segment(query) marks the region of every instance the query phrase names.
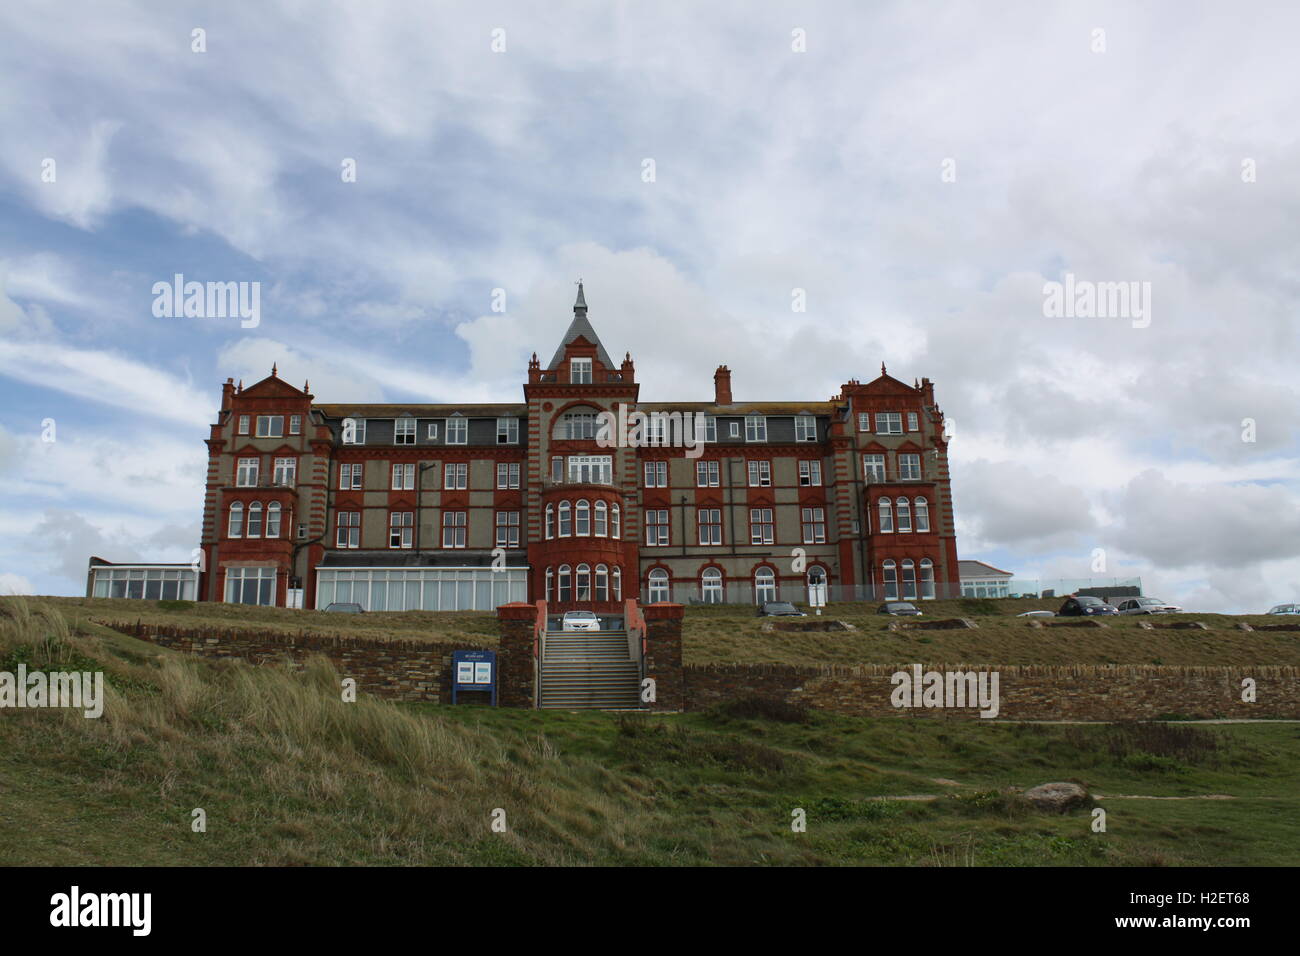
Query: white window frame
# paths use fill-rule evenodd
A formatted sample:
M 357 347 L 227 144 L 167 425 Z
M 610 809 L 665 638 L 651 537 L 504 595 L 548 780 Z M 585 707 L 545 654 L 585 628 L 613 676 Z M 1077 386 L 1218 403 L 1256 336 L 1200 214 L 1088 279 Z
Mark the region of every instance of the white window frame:
M 770 487 L 772 483 L 771 460 L 747 460 L 747 487 Z
M 795 442 L 809 441 L 815 442 L 817 438 L 817 421 L 815 416 L 805 413 L 794 416 Z
M 875 412 L 876 434 L 893 435 L 903 435 L 901 412 Z
M 390 528 L 389 549 L 410 549 L 413 545 L 413 512 L 406 512 L 392 511 L 390 515 Z
M 237 460 L 236 487 L 258 487 L 260 464 L 260 457 L 242 457 Z
M 415 490 L 416 463 L 392 463 L 392 477 L 390 490 Z
M 921 480 L 922 474 L 920 453 L 900 453 L 898 456 L 899 480 Z
M 575 357 L 570 360 L 569 371 L 569 384 L 593 384 L 593 360 L 589 357 Z
M 274 457 L 273 462 L 273 484 L 286 487 L 293 487 L 296 483 L 296 467 L 297 459 L 293 457 Z
M 774 508 L 750 508 L 750 519 L 751 545 L 774 545 Z
M 514 490 L 520 488 L 521 463 L 517 462 L 497 462 L 497 481 L 496 486 L 498 490 Z
M 519 444 L 519 419 L 515 417 L 498 417 L 497 424 L 496 442 L 500 445 Z
M 767 442 L 767 420 L 765 416 L 753 414 L 745 416 L 745 442 Z
M 446 419 L 445 444 L 450 445 L 464 445 L 468 443 L 468 420 L 463 416 L 455 415 Z
M 805 487 L 817 487 L 822 486 L 822 461 L 815 460 L 799 460 L 799 485 Z
M 443 532 L 442 547 L 446 549 L 464 549 L 467 545 L 467 511 L 443 511 L 442 524 Z
M 254 437 L 261 438 L 284 438 L 284 415 L 258 415 L 256 421 L 256 432 Z M 266 426 L 264 431 L 264 422 Z
M 646 547 L 663 547 L 670 546 L 670 518 L 669 509 L 645 509 Z
M 467 490 L 468 484 L 468 462 L 449 462 L 444 465 L 444 477 L 443 490 Z

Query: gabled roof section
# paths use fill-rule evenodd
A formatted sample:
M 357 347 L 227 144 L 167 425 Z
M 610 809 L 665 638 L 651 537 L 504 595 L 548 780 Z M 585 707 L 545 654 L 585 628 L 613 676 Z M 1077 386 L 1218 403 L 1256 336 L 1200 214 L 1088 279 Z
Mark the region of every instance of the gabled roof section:
M 258 382 L 240 390 L 239 395 L 243 397 L 288 397 L 302 398 L 307 396 L 306 390 L 300 390 L 278 377 L 278 369 L 273 365 L 272 374 Z
M 598 336 L 587 318 L 587 307 L 582 283 L 580 282 L 574 309 L 574 317 L 563 338 L 553 358 L 547 367 L 547 371 L 556 369 L 564 357 L 565 350 L 568 345 L 581 339 L 588 345 L 594 345 L 597 350 L 597 358 L 607 369 L 612 370 L 616 367 L 608 355 Z

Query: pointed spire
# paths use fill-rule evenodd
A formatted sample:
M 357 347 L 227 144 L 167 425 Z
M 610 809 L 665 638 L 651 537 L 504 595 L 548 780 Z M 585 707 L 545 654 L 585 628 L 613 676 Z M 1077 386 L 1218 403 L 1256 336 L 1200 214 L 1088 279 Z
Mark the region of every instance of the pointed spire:
M 273 362 L 273 365 L 271 373 L 272 377 L 277 377 L 278 373 L 277 364 Z
M 881 372 L 882 376 L 886 375 L 886 366 L 884 361 L 882 361 L 881 368 Z
M 306 394 L 310 393 L 309 380 L 305 379 L 304 383 L 303 392 Z
M 239 381 L 237 389 L 238 392 L 242 392 L 243 385 L 242 384 L 242 377 Z
M 587 305 L 585 300 L 583 284 L 581 278 L 578 282 L 578 292 L 574 307 L 575 312 L 587 312 Z

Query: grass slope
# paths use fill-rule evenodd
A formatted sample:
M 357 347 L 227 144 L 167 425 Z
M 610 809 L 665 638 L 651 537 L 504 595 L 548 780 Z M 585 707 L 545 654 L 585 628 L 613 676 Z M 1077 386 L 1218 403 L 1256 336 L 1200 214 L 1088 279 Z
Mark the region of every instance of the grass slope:
M 1300 632 L 1244 632 L 1236 623 L 1275 624 L 1297 620 L 1277 617 L 1192 614 L 1147 618 L 1122 617 L 1105 619 L 1106 628 L 1036 628 L 1015 614 L 1044 604 L 1033 600 L 972 600 L 925 602 L 925 619 L 963 617 L 978 623 L 975 630 L 889 631 L 890 618 L 875 613 L 875 605 L 841 603 L 828 608 L 823 618 L 851 623 L 854 630 L 800 633 L 767 629 L 751 608 L 734 606 L 687 607 L 683 629 L 683 657 L 686 664 L 733 663 L 890 663 L 928 661 L 973 664 L 1033 664 L 1300 665 Z M 300 631 L 414 640 L 461 641 L 477 646 L 494 646 L 499 639 L 495 615 L 478 612 L 394 612 L 353 615 L 221 604 L 73 598 L 38 598 L 32 603 L 48 605 L 77 625 L 99 620 L 173 624 L 184 627 L 252 628 L 294 633 Z M 1139 624 L 1153 621 L 1158 624 L 1191 620 L 1204 622 L 1210 630 L 1145 630 Z
M 1290 724 L 1199 727 L 1156 725 L 1061 727 L 918 719 L 863 720 L 741 702 L 704 714 L 660 716 L 500 710 L 340 699 L 338 675 L 319 659 L 304 673 L 186 657 L 67 619 L 48 603 L 0 602 L 0 671 L 17 665 L 104 669 L 111 691 L 99 721 L 62 711 L 0 711 L 0 864 L 248 865 L 271 864 L 722 864 L 1097 865 L 1300 864 L 1300 727 Z M 1105 795 L 1109 831 L 1092 834 L 1087 810 L 1058 816 L 1023 811 L 1001 789 L 1074 778 Z M 1121 799 L 1117 796 L 1195 796 L 1214 793 L 1233 796 L 1223 800 Z M 206 810 L 207 833 L 191 832 L 191 810 Z M 795 807 L 807 812 L 807 833 L 790 831 Z M 496 809 L 505 810 L 506 832 L 490 828 Z M 922 793 L 943 795 L 931 801 L 897 799 Z

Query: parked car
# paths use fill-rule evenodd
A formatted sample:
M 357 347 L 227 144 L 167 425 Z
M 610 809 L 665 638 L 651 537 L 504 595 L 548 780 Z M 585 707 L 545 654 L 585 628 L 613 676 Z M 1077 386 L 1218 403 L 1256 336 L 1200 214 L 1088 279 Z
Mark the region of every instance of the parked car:
M 921 616 L 922 612 L 913 604 L 909 602 L 897 601 L 883 603 L 878 609 L 878 614 L 888 614 L 894 616 Z
M 324 610 L 325 612 L 346 613 L 362 613 L 365 611 L 359 603 L 351 602 L 336 602 L 328 605 Z
M 1120 602 L 1116 607 L 1121 615 L 1131 615 L 1173 613 L 1181 612 L 1183 608 L 1179 606 L 1166 603 L 1157 598 L 1149 597 L 1133 597 Z
M 1076 616 L 1115 615 L 1119 613 L 1117 608 L 1093 596 L 1072 596 L 1067 599 L 1058 612 L 1058 616 Z
M 600 620 L 594 612 L 587 610 L 575 610 L 565 612 L 562 619 L 562 631 L 568 632 L 600 630 Z
M 807 616 L 806 613 L 800 610 L 792 604 L 788 602 L 766 602 L 758 605 L 757 616 Z
M 1056 613 L 1050 610 L 1045 610 L 1040 609 L 1036 610 L 1031 610 L 1015 615 L 1018 617 L 1040 618 L 1047 617 L 1055 617 Z
M 1291 615 L 1300 614 L 1300 604 L 1280 604 L 1270 609 L 1267 613 L 1271 615 Z

